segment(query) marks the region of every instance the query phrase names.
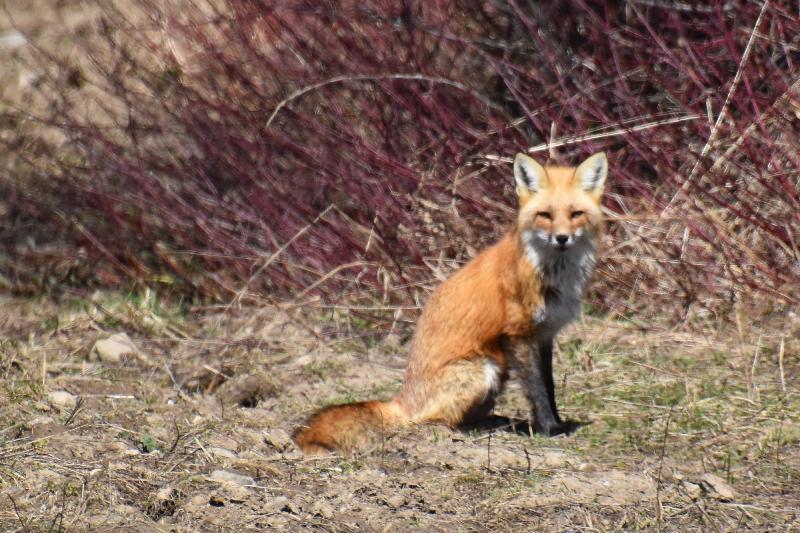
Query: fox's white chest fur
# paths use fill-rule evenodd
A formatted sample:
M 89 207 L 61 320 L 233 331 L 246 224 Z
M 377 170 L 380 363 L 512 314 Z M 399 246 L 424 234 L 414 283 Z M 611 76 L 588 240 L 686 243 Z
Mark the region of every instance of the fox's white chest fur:
M 536 337 L 551 338 L 561 329 L 579 315 L 581 307 L 581 301 L 586 284 L 593 271 L 595 260 L 595 248 L 588 239 L 582 239 L 563 251 L 543 242 L 533 235 L 524 235 L 526 256 L 542 278 L 545 286 L 545 295 L 544 304 L 533 311 L 532 321 L 536 327 Z

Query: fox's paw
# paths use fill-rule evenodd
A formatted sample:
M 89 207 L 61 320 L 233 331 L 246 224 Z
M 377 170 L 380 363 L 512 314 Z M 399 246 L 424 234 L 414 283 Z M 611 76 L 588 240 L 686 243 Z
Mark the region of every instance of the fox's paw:
M 569 435 L 573 433 L 578 429 L 585 424 L 577 421 L 568 420 L 552 424 L 545 427 L 540 427 L 536 424 L 535 428 L 538 433 L 551 437 L 562 435 Z

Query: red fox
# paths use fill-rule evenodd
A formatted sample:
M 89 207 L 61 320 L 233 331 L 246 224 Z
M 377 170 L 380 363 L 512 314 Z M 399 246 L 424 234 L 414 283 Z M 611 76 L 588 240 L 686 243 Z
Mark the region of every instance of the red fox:
M 413 424 L 440 423 L 455 427 L 473 424 L 488 416 L 509 374 L 509 365 L 518 367 L 532 410 L 533 428 L 548 436 L 571 432 L 577 425 L 561 420 L 556 407 L 552 366 L 553 336 L 579 314 L 582 295 L 594 266 L 603 226 L 600 204 L 607 173 L 607 158 L 603 152 L 591 156 L 577 167 L 544 167 L 522 152 L 515 157 L 514 170 L 519 206 L 516 224 L 495 244 L 488 248 L 449 278 L 431 295 L 418 322 L 401 391 L 390 401 L 369 401 L 326 407 L 314 414 L 294 433 L 294 440 L 305 454 L 361 450 L 376 444 L 378 435 Z

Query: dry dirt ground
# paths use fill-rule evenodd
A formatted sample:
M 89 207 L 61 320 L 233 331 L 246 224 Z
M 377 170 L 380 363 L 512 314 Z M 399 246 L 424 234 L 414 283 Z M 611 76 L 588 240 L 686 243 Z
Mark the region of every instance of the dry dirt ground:
M 223 309 L 172 305 L 148 293 L 63 296 L 59 301 L 0 298 L 0 531 L 507 531 L 800 531 L 799 320 L 790 314 L 726 329 L 701 315 L 678 327 L 589 315 L 561 335 L 556 364 L 560 403 L 566 416 L 587 423 L 574 434 L 554 439 L 485 430 L 461 432 L 431 425 L 388 436 L 378 448 L 362 455 L 304 459 L 290 440 L 291 431 L 315 408 L 334 402 L 389 396 L 400 387 L 408 336 L 379 337 L 335 310 Z M 527 412 L 520 389 L 512 384 L 496 409 L 496 414 L 524 418 Z M 125 332 L 132 343 L 121 354 L 93 349 L 97 341 Z

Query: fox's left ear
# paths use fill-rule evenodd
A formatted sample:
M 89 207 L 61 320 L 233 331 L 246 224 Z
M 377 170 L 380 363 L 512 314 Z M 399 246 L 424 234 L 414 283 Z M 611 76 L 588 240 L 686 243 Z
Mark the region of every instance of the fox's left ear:
M 575 172 L 575 185 L 580 187 L 588 193 L 599 198 L 603 191 L 608 169 L 608 165 L 607 158 L 604 152 L 593 154 L 578 166 Z

